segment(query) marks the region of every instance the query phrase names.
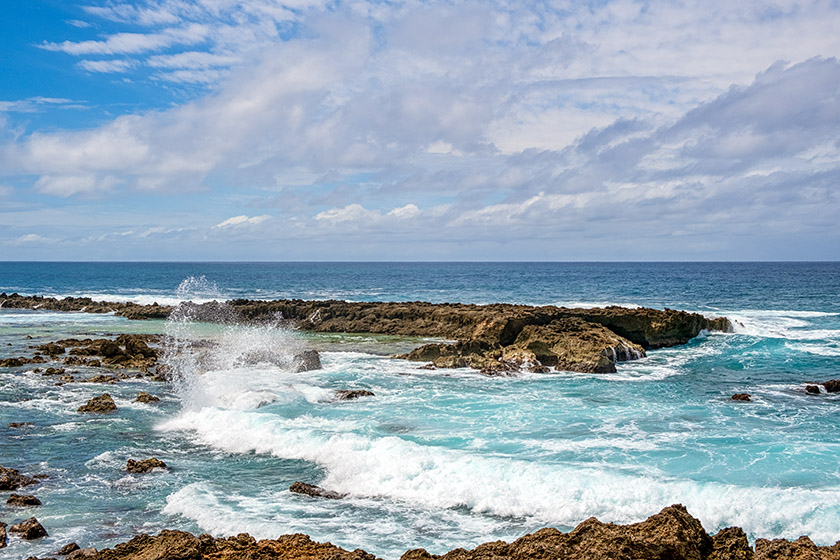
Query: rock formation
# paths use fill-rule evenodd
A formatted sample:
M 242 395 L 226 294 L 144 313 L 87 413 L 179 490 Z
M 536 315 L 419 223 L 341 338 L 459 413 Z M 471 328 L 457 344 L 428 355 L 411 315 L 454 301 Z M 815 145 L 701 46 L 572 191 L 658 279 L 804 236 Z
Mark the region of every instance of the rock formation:
M 91 399 L 84 405 L 78 408 L 78 412 L 85 413 L 109 413 L 117 410 L 117 407 L 112 398 L 108 393 L 104 393 L 104 394 Z
M 289 490 L 294 493 L 304 494 L 309 496 L 330 499 L 342 499 L 347 495 L 324 489 L 318 486 L 300 482 L 295 482 L 290 486 Z
M 737 393 L 733 395 L 732 394 L 731 400 L 738 401 L 747 402 L 751 401 L 751 395 L 747 393 Z
M 36 518 L 32 517 L 17 524 L 9 526 L 8 531 L 14 533 L 19 533 L 21 537 L 26 540 L 32 540 L 48 536 L 47 532 L 42 525 L 38 522 Z
M 16 490 L 23 487 L 40 483 L 39 482 L 38 478 L 21 475 L 17 469 L 9 468 L 0 466 L 0 491 L 5 491 Z
M 167 465 L 162 461 L 155 457 L 139 461 L 132 459 L 128 460 L 126 468 L 127 472 L 132 473 L 146 473 L 150 472 L 154 469 L 168 469 Z
M 139 392 L 136 398 L 136 402 L 147 403 L 151 403 L 160 401 L 159 397 L 152 395 L 146 392 Z
M 375 394 L 368 390 L 338 390 L 335 394 L 337 400 L 352 400 L 360 398 L 360 397 L 375 396 Z
M 43 503 L 36 497 L 32 495 L 21 495 L 12 493 L 7 500 L 6 504 L 11 506 L 26 507 L 39 506 Z

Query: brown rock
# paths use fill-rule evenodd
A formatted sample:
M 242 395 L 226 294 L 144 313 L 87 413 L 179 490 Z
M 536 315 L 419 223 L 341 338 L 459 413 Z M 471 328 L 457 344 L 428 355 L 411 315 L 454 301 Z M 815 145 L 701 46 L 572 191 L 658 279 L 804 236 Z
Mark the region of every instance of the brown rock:
M 41 501 L 36 497 L 32 495 L 21 495 L 13 493 L 9 497 L 6 503 L 7 505 L 23 507 L 39 506 L 42 505 Z
M 11 468 L 7 468 L 0 466 L 0 491 L 5 491 L 16 490 L 22 487 L 40 483 L 36 477 L 31 477 L 20 474 L 18 470 Z
M 338 390 L 335 394 L 337 400 L 351 400 L 356 399 L 361 397 L 376 396 L 373 392 L 366 390 Z
M 32 517 L 25 521 L 11 526 L 8 528 L 9 532 L 20 533 L 21 538 L 28 540 L 32 540 L 48 536 L 47 532 L 42 525 L 38 522 L 36 518 Z
M 11 422 L 8 426 L 9 428 L 18 429 L 34 427 L 34 424 L 29 422 Z
M 146 392 L 139 392 L 136 398 L 136 402 L 147 403 L 151 403 L 160 401 L 159 397 L 152 395 Z
M 819 386 L 815 385 L 806 385 L 805 389 L 806 393 L 811 394 L 821 394 L 821 392 Z
M 97 550 L 94 548 L 80 548 L 69 553 L 65 560 L 80 560 L 88 558 L 97 558 Z
M 105 393 L 105 394 L 95 397 L 90 400 L 84 405 L 79 408 L 77 412 L 88 413 L 109 413 L 117 410 L 117 407 L 112 398 L 109 394 Z
M 129 459 L 127 463 L 126 470 L 130 473 L 146 473 L 150 472 L 154 469 L 168 469 L 167 465 L 162 461 L 153 457 L 145 460 L 137 461 L 133 459 Z
M 712 553 L 708 556 L 708 560 L 753 560 L 753 551 L 749 544 L 747 537 L 743 530 L 739 527 L 730 527 L 721 530 L 712 537 L 713 547 Z
M 751 401 L 751 395 L 746 393 L 737 393 L 739 394 L 734 394 L 731 398 L 731 400 L 738 401 L 742 401 L 746 402 Z
M 0 549 L 5 548 L 7 545 L 6 523 L 0 521 Z
M 309 496 L 330 499 L 342 499 L 347 495 L 324 489 L 318 486 L 300 482 L 296 482 L 291 485 L 289 490 L 294 493 L 304 494 Z
M 60 549 L 57 554 L 62 556 L 67 555 L 75 551 L 80 549 L 79 545 L 74 542 L 66 544 Z
M 822 383 L 828 393 L 835 393 L 840 392 L 840 380 L 832 380 Z
M 794 541 L 789 541 L 785 539 L 776 539 L 772 540 L 762 539 L 757 539 L 755 545 L 755 560 L 840 560 L 840 542 L 832 546 L 816 546 L 806 535 Z

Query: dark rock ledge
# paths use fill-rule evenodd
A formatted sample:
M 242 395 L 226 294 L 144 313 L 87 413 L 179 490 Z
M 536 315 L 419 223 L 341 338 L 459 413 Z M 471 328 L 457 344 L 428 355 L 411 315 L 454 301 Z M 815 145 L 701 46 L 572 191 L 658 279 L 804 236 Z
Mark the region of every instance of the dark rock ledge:
M 704 330 L 731 331 L 731 322 L 724 317 L 713 319 L 684 311 L 613 307 L 589 309 L 570 309 L 551 306 L 439 304 L 420 302 L 361 302 L 288 300 L 258 301 L 239 299 L 224 303 L 212 302 L 201 305 L 186 303 L 176 308 L 156 305 L 145 306 L 131 303 L 96 302 L 86 298 L 57 299 L 1 293 L 0 307 L 78 311 L 96 313 L 111 312 L 133 319 L 166 318 L 173 312 L 207 321 L 228 322 L 251 322 L 284 320 L 292 327 L 319 332 L 366 333 L 445 338 L 456 343 L 425 345 L 401 357 L 411 360 L 431 362 L 438 367 L 473 367 L 488 375 L 505 375 L 524 369 L 544 373 L 550 367 L 563 370 L 599 373 L 614 372 L 616 362 L 644 357 L 646 350 L 684 344 Z
M 711 537 L 682 505 L 673 505 L 640 523 L 625 525 L 603 523 L 594 518 L 587 519 L 568 534 L 547 527 L 509 543 L 501 541 L 484 543 L 472 550 L 456 549 L 441 556 L 432 554 L 422 549 L 409 550 L 402 555 L 401 560 L 734 560 L 837 560 L 840 556 L 840 542 L 832 546 L 816 546 L 805 536 L 795 541 L 758 539 L 754 548 L 750 547 L 745 533 L 738 527 L 725 528 Z M 260 560 L 276 559 L 293 560 L 376 560 L 375 556 L 360 549 L 349 551 L 328 543 L 319 543 L 302 534 L 286 535 L 270 540 L 258 540 L 245 533 L 226 538 L 214 538 L 209 535 L 196 536 L 182 531 L 163 530 L 158 536 L 140 535 L 111 549 L 104 549 L 89 557 L 98 560 L 133 560 L 137 559 L 174 560 L 237 560 L 241 559 Z

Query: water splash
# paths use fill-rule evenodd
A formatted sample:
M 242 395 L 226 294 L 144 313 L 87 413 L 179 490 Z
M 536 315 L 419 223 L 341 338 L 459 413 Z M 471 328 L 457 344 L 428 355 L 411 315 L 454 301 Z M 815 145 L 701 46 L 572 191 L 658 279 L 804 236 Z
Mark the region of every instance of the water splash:
M 184 279 L 179 285 L 176 291 L 178 298 L 183 301 L 219 300 L 224 299 L 224 296 L 216 283 L 207 279 L 204 274 L 199 276 L 190 276 Z

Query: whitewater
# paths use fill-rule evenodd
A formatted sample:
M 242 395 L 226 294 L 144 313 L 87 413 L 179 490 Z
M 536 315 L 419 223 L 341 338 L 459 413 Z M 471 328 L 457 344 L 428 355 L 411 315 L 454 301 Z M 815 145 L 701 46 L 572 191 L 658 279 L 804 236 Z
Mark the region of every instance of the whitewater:
M 491 379 L 469 369 L 429 370 L 391 357 L 427 341 L 400 337 L 307 333 L 288 328 L 282 321 L 256 326 L 206 324 L 184 315 L 165 321 L 134 321 L 112 316 L 0 309 L 0 343 L 8 356 L 21 355 L 29 346 L 67 337 L 146 333 L 168 334 L 165 355 L 176 376 L 170 385 L 135 379 L 117 385 L 53 383 L 30 368 L 0 368 L 0 465 L 51 475 L 36 492 L 44 504 L 35 513 L 51 535 L 33 546 L 10 540 L 10 550 L 24 556 L 49 554 L 68 541 L 102 548 L 141 533 L 175 528 L 218 536 L 247 532 L 261 539 L 299 531 L 349 549 L 360 548 L 393 559 L 409 548 L 424 547 L 434 554 L 495 539 L 509 540 L 548 525 L 567 530 L 590 516 L 617 523 L 637 522 L 673 503 L 683 503 L 710 533 L 730 525 L 742 526 L 751 538 L 809 536 L 820 545 L 840 540 L 839 396 L 806 394 L 806 384 L 840 378 L 840 266 L 835 263 L 566 263 L 310 264 L 162 264 L 0 263 L 0 291 L 152 303 L 222 300 L 235 297 L 367 300 L 496 302 L 585 306 L 610 304 L 678 308 L 732 319 L 734 333 L 704 333 L 684 346 L 652 351 L 644 359 L 619 364 L 616 374 L 550 373 Z M 114 397 L 120 413 L 106 417 L 80 417 L 75 408 L 106 390 Z M 171 472 L 140 476 L 124 473 L 127 458 L 163 458 Z M 344 500 L 320 500 L 288 492 L 290 483 L 300 480 L 348 495 Z M 320 351 L 322 369 L 294 373 L 292 357 L 306 348 Z M 376 395 L 351 401 L 336 400 L 336 390 L 368 389 Z M 133 402 L 139 390 L 162 397 L 157 405 Z M 732 393 L 750 392 L 752 403 L 732 402 Z M 22 430 L 5 427 L 21 420 L 35 425 Z

